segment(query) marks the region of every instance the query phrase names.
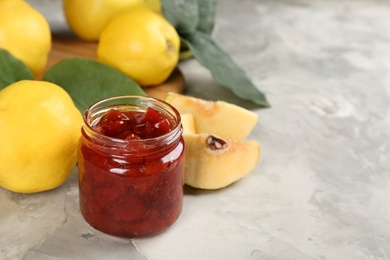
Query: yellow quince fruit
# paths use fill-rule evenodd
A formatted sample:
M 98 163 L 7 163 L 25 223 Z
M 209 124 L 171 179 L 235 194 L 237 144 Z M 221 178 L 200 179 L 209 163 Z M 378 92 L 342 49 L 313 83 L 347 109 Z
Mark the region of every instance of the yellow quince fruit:
M 26 2 L 21 0 L 0 0 L 0 48 L 5 49 L 11 53 L 14 56 L 24 62 L 36 78 L 45 69 L 47 62 L 49 53 L 51 49 L 51 34 L 49 25 L 46 19 L 36 10 Z
M 157 12 L 161 12 L 161 4 L 159 0 L 63 0 L 63 8 L 66 20 L 71 30 L 81 39 L 91 41 L 97 41 L 103 29 L 108 23 L 112 19 L 117 15 L 135 6 L 142 4 Z
M 1 145 L 0 152 L 0 186 L 13 192 L 26 193 L 33 193 L 53 189 L 64 183 L 76 165 L 77 157 L 77 146 L 81 133 L 80 129 L 83 121 L 81 114 L 66 91 L 57 85 L 45 81 L 22 80 L 6 87 L 0 91 L 0 141 Z
M 143 6 L 137 6 L 115 17 L 109 22 L 100 35 L 97 52 L 98 56 L 98 60 L 115 68 L 127 75 L 143 87 L 157 85 L 163 83 L 170 75 L 176 66 L 179 58 L 180 40 L 178 33 L 172 25 L 162 16 L 153 12 L 149 9 Z

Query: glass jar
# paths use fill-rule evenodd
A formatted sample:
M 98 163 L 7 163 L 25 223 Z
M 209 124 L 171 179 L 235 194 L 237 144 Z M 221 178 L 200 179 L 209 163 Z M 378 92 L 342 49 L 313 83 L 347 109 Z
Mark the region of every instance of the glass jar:
M 101 231 L 112 235 L 124 237 L 132 237 L 151 236 L 162 232 L 175 222 L 181 213 L 183 198 L 184 147 L 180 114 L 174 107 L 160 100 L 142 96 L 122 96 L 105 99 L 95 103 L 86 110 L 78 152 L 79 190 L 79 200 L 81 212 L 85 220 L 93 227 Z M 158 111 L 172 123 L 172 129 L 167 133 L 156 137 L 137 140 L 128 140 L 110 137 L 103 134 L 96 130 L 96 126 L 111 108 L 135 116 L 145 113 L 149 106 Z

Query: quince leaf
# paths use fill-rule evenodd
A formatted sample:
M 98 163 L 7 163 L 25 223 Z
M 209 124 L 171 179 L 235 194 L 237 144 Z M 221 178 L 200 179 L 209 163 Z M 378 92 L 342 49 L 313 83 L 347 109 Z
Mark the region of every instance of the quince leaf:
M 173 25 L 180 35 L 190 33 L 196 30 L 211 34 L 214 26 L 214 20 L 216 8 L 216 1 L 214 0 L 161 0 L 161 4 L 163 13 L 165 18 Z
M 216 1 L 214 0 L 197 0 L 198 4 L 199 14 L 199 22 L 196 29 L 199 31 L 209 34 L 211 34 L 214 27 L 214 23 L 216 10 Z
M 0 90 L 9 85 L 15 82 L 22 80 L 33 80 L 34 78 L 31 71 L 29 69 L 23 62 L 15 57 L 8 51 L 0 48 Z
M 81 113 L 84 113 L 87 108 L 95 102 L 108 97 L 123 95 L 146 95 L 142 88 L 130 78 L 124 74 L 110 66 L 98 61 L 82 58 L 69 58 L 61 61 L 51 67 L 43 76 L 43 80 L 54 83 L 65 89 L 72 98 L 74 103 Z
M 243 70 L 215 43 L 211 37 L 212 29 L 213 31 L 216 9 L 216 0 L 161 0 L 163 13 L 165 17 L 176 29 L 181 39 L 180 52 L 184 60 L 188 55 L 188 49 L 199 63 L 208 69 L 216 81 L 223 86 L 228 88 L 237 96 L 245 100 L 249 100 L 258 105 L 264 107 L 270 107 L 265 95 L 251 82 Z
M 162 11 L 165 17 L 169 22 L 176 29 L 179 34 L 185 34 L 193 32 L 197 28 L 199 21 L 199 13 L 198 4 L 197 0 L 161 0 Z
M 269 107 L 270 105 L 267 100 L 265 95 L 251 82 L 243 70 L 231 59 L 229 55 L 222 50 L 212 39 L 210 35 L 199 31 L 192 32 L 194 33 L 189 34 L 183 39 L 189 47 L 198 62 L 209 70 L 216 81 L 223 86 L 228 88 L 237 96 L 243 99 L 251 101 L 263 107 Z

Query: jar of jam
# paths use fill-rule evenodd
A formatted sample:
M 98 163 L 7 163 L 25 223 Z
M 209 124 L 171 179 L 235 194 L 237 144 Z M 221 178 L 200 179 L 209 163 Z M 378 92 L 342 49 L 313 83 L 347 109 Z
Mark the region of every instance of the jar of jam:
M 132 237 L 151 236 L 162 232 L 175 222 L 181 213 L 183 200 L 184 146 L 180 114 L 174 107 L 160 100 L 142 96 L 121 96 L 102 100 L 89 107 L 84 114 L 84 122 L 78 150 L 79 190 L 79 200 L 81 212 L 85 220 L 93 227 L 101 231 L 112 235 L 124 237 Z

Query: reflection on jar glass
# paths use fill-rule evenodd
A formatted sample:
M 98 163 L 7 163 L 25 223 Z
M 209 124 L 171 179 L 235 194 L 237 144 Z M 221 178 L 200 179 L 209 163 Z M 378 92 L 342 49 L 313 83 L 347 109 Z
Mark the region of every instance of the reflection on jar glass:
M 177 110 L 167 103 L 150 97 L 134 96 L 122 96 L 102 100 L 92 105 L 84 114 L 84 123 L 78 150 L 79 194 L 81 212 L 86 221 L 96 229 L 109 234 L 125 237 L 137 237 L 154 235 L 163 231 L 175 222 L 181 213 L 183 200 L 184 145 L 180 115 Z

